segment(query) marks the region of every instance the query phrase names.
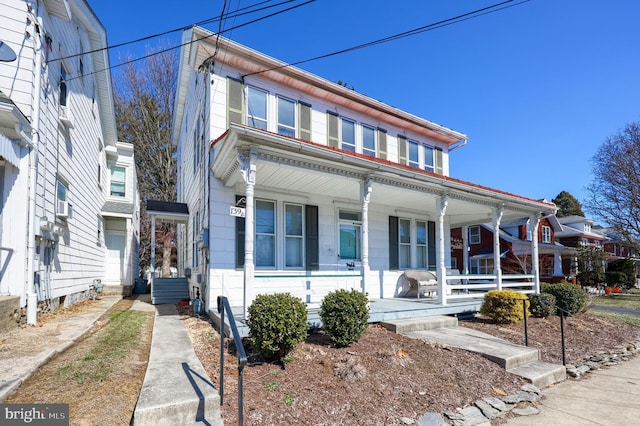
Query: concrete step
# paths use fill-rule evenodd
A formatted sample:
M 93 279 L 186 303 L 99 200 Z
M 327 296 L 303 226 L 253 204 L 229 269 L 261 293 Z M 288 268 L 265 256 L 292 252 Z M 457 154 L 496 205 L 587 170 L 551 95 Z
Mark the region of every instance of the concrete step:
M 389 330 L 398 334 L 410 333 L 411 332 L 437 329 L 445 327 L 455 327 L 458 325 L 458 321 L 456 317 L 441 315 L 437 315 L 435 316 L 410 318 L 390 320 L 379 323 Z
M 430 341 L 480 354 L 485 357 L 496 363 L 505 369 L 510 370 L 520 366 L 540 359 L 539 351 L 536 349 L 522 346 L 511 343 L 491 335 L 474 330 L 462 327 L 448 327 L 437 329 L 400 333 L 409 337 L 419 339 Z
M 133 426 L 150 426 L 200 424 L 223 425 L 220 413 L 220 398 L 218 392 L 195 353 L 188 335 L 177 313 L 175 305 L 174 304 L 157 305 L 148 364 L 143 384 L 133 416 Z
M 509 370 L 507 371 L 524 378 L 537 387 L 541 389 L 551 385 L 566 380 L 566 368 L 561 365 L 553 364 L 541 361 L 534 361 Z

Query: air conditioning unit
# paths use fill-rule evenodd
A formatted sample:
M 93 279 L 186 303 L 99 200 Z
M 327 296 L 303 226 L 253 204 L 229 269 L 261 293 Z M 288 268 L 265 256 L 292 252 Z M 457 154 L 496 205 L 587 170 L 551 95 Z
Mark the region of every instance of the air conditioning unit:
M 62 104 L 59 108 L 59 118 L 63 125 L 68 128 L 73 128 L 73 126 L 69 112 L 68 107 L 66 106 L 62 106 Z
M 56 206 L 56 216 L 62 218 L 67 218 L 69 215 L 69 205 L 67 201 L 62 201 L 58 200 Z

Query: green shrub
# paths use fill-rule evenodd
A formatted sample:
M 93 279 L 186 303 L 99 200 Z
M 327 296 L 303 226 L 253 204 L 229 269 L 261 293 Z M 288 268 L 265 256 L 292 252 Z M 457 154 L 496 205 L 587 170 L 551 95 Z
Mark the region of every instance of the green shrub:
M 273 360 L 287 361 L 287 355 L 295 348 L 297 344 L 305 340 L 308 330 L 306 305 L 299 299 L 288 293 L 280 293 L 269 295 L 258 295 L 249 307 L 247 324 L 249 328 L 249 335 L 255 348 L 266 358 Z
M 320 314 L 324 330 L 328 333 L 334 343 L 339 346 L 345 347 L 359 340 L 364 334 L 368 325 L 369 313 L 367 295 L 352 289 L 349 291 L 341 289 L 328 294 L 324 297 L 321 305 Z
M 557 309 L 555 306 L 556 302 L 555 295 L 548 293 L 541 293 L 537 294 L 529 294 L 528 296 L 530 303 L 529 309 L 532 316 L 539 318 L 545 318 L 556 313 Z
M 556 305 L 565 311 L 564 315 L 571 315 L 582 311 L 586 305 L 586 296 L 584 290 L 579 286 L 568 282 L 552 283 L 541 283 L 541 292 L 552 294 L 556 299 Z M 561 311 L 557 313 L 560 315 Z
M 491 290 L 485 294 L 483 302 L 480 311 L 481 314 L 490 318 L 497 323 L 516 323 L 524 319 L 523 304 L 524 299 L 528 311 L 529 305 L 529 301 L 526 295 L 514 290 Z

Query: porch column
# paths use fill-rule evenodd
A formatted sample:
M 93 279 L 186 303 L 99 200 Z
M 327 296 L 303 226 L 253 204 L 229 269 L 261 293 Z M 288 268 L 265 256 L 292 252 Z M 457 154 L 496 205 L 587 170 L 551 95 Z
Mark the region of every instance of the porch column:
M 468 233 L 468 225 L 462 226 L 463 255 L 463 263 L 461 273 L 466 275 L 469 274 L 469 256 Z
M 252 146 L 248 155 L 241 153 L 237 156 L 240 163 L 240 169 L 245 185 L 245 195 L 246 199 L 245 212 L 245 247 L 243 277 L 244 281 L 243 290 L 243 318 L 247 319 L 248 307 L 253 297 L 254 289 L 254 273 L 255 269 L 254 258 L 254 237 L 255 233 L 254 214 L 254 192 L 256 173 L 257 148 Z
M 497 289 L 500 290 L 502 289 L 502 276 L 501 263 L 500 240 L 500 225 L 503 214 L 504 207 L 501 206 L 493 210 L 493 228 L 494 250 L 494 274 L 496 275 Z
M 151 219 L 152 223 L 151 224 L 151 263 L 150 267 L 151 271 L 151 285 L 153 285 L 153 281 L 155 277 L 155 248 L 156 244 L 155 240 L 156 230 L 156 218 L 154 214 Z
M 539 245 L 538 232 L 540 220 L 540 214 L 530 216 L 530 225 L 532 233 L 531 248 L 531 254 L 532 273 L 534 276 L 534 287 L 535 293 L 540 293 L 540 285 L 539 262 Z
M 444 235 L 445 237 L 444 227 L 445 213 L 447 208 L 449 196 L 445 194 L 438 199 L 438 210 L 439 214 L 438 219 L 438 226 L 436 232 L 438 244 L 438 263 L 436 272 L 438 281 L 438 302 L 443 305 L 447 305 L 446 282 L 445 244 Z
M 362 261 L 361 265 L 362 281 L 362 292 L 366 293 L 367 288 L 368 274 L 370 269 L 369 264 L 369 241 L 368 218 L 368 209 L 372 190 L 373 180 L 370 176 L 361 186 L 362 206 Z

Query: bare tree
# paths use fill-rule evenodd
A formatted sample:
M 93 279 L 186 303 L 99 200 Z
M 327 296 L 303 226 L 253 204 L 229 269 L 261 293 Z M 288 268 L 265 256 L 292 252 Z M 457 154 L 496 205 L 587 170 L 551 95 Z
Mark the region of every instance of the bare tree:
M 171 143 L 171 124 L 177 75 L 177 54 L 175 50 L 168 50 L 163 46 L 154 50 L 147 49 L 147 57 L 142 61 L 128 62 L 114 81 L 114 99 L 119 141 L 133 143 L 140 196 L 143 200 L 150 199 L 165 201 L 176 201 L 176 171 L 175 148 Z M 162 259 L 162 276 L 168 276 L 170 272 L 171 259 L 175 238 L 175 226 L 159 223 L 156 229 L 158 258 Z M 142 202 L 140 223 L 141 237 L 140 270 L 144 271 L 150 265 L 151 251 L 151 223 L 146 214 L 146 203 Z
M 590 212 L 614 228 L 614 231 L 620 235 L 625 243 L 636 249 L 640 249 L 639 239 L 640 235 L 640 123 L 635 122 L 628 125 L 616 134 L 606 139 L 604 143 L 600 146 L 593 158 L 593 169 L 594 179 L 587 189 L 591 196 L 586 204 Z

